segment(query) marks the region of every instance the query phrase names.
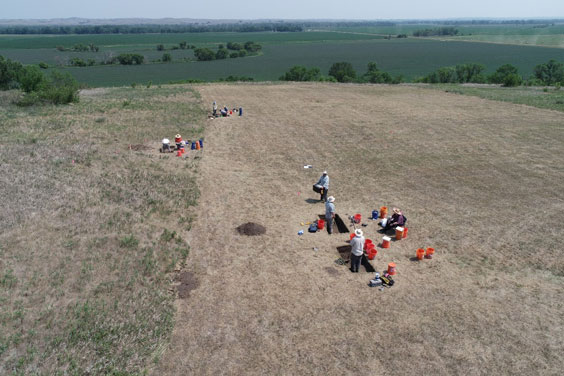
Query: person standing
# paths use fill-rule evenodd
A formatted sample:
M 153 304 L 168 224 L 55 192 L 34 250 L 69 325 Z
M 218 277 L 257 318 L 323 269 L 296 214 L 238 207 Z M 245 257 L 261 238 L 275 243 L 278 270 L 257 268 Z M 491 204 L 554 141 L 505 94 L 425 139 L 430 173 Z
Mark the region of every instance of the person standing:
M 217 116 L 217 109 L 218 107 L 215 100 L 213 103 L 213 115 L 214 117 Z
M 351 272 L 358 273 L 364 251 L 363 251 L 365 240 L 363 233 L 361 229 L 355 229 L 355 236 L 351 239 L 350 243 L 351 247 Z
M 334 218 L 335 216 L 335 207 L 334 203 L 335 199 L 332 195 L 327 200 L 326 204 L 325 205 L 326 211 L 325 215 L 327 227 L 328 234 L 332 234 Z
M 320 201 L 327 201 L 327 193 L 329 189 L 329 177 L 327 173 L 327 171 L 323 171 L 323 175 L 319 178 L 319 181 L 315 184 L 320 186 L 324 189 L 320 192 Z

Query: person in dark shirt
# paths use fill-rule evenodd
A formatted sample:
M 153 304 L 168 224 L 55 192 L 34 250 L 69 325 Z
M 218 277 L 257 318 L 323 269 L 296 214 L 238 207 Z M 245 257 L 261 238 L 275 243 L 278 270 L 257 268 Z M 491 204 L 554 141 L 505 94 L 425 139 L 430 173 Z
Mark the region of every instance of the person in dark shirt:
M 383 226 L 383 231 L 385 232 L 391 229 L 394 229 L 399 226 L 403 226 L 405 223 L 405 218 L 402 212 L 399 208 L 394 208 L 392 209 L 393 213 L 392 216 L 388 218 L 385 224 L 385 226 Z

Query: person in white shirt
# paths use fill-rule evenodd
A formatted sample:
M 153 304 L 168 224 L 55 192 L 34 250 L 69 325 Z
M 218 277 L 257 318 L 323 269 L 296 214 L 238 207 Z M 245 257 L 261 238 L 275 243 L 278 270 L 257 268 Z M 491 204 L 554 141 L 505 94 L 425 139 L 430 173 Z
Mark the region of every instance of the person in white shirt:
M 351 248 L 351 271 L 354 273 L 358 273 L 364 251 L 363 251 L 365 240 L 363 233 L 361 229 L 355 229 L 355 237 L 352 238 L 350 242 Z

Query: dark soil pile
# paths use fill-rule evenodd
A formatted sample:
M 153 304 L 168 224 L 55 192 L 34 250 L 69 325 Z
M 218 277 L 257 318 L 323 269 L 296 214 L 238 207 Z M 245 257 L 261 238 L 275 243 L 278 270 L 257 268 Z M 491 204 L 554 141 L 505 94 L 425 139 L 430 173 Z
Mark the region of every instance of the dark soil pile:
M 199 287 L 199 282 L 195 276 L 193 272 L 184 271 L 178 275 L 177 280 L 181 283 L 177 287 L 179 299 L 183 299 L 188 298 L 191 291 Z
M 147 150 L 151 148 L 150 147 L 142 144 L 131 144 L 133 145 L 129 145 L 129 149 L 135 151 Z
M 237 227 L 236 230 L 242 235 L 252 236 L 261 235 L 265 233 L 266 232 L 266 228 L 262 225 L 251 222 L 249 222 L 244 224 Z

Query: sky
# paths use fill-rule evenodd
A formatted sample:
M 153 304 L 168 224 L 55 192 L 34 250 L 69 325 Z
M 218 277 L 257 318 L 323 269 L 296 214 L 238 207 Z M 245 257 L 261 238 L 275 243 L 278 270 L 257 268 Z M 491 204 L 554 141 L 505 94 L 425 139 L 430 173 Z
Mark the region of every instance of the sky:
M 464 18 L 564 18 L 564 0 L 474 0 L 470 1 L 442 0 L 350 0 L 346 1 L 326 0 L 209 0 L 96 0 L 92 1 L 76 0 L 0 0 L 0 19 L 44 19 L 77 17 L 86 18 L 168 18 L 229 19 L 354 19 L 363 20 L 386 19 L 429 19 Z

